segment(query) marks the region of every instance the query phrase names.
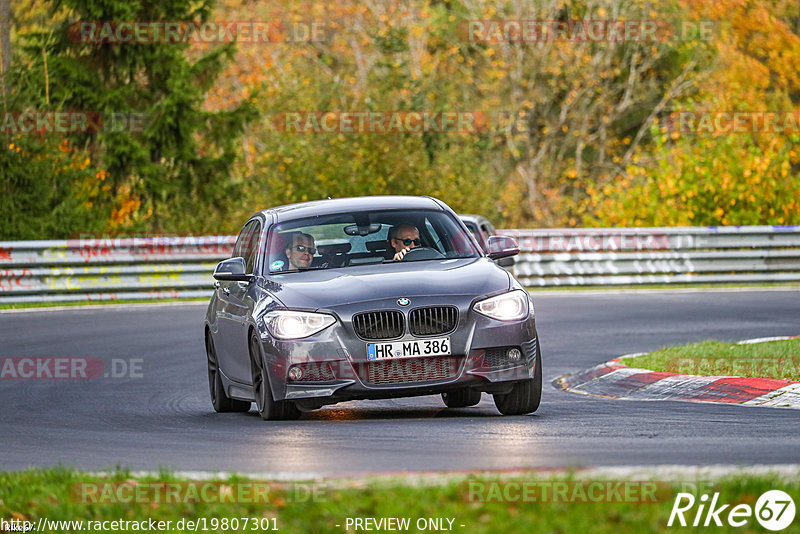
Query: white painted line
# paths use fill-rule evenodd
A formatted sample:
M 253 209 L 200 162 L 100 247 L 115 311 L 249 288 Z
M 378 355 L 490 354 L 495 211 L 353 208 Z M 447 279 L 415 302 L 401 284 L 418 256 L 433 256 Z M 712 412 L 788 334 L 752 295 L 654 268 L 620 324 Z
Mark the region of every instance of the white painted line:
M 800 382 L 794 383 L 767 393 L 749 401 L 730 403 L 708 398 L 708 385 L 721 379 L 742 377 L 686 375 L 668 376 L 649 383 L 642 382 L 642 386 L 637 389 L 635 382 L 621 386 L 619 382 L 641 373 L 655 373 L 656 371 L 646 369 L 630 368 L 619 362 L 625 358 L 631 358 L 640 356 L 645 353 L 635 353 L 621 356 L 583 371 L 562 376 L 557 381 L 563 390 L 578 394 L 634 401 L 659 401 L 668 400 L 698 402 L 708 404 L 800 409 Z M 614 367 L 613 371 L 570 387 L 564 387 L 565 382 L 604 367 Z M 793 339 L 800 339 L 800 336 L 775 336 L 738 341 L 738 344 L 746 344 Z M 626 394 L 625 388 L 631 392 Z M 697 397 L 707 397 L 702 400 Z
M 610 392 L 616 383 L 624 379 L 634 375 L 652 372 L 647 370 L 623 367 L 573 387 L 569 391 L 580 392 L 586 392 L 595 395 L 603 395 L 602 390 L 607 387 Z M 598 387 L 600 392 L 597 394 Z
M 536 477 L 571 476 L 578 480 L 598 478 L 637 480 L 713 480 L 737 475 L 758 476 L 774 476 L 780 479 L 795 480 L 800 477 L 800 464 L 778 464 L 745 466 L 729 464 L 714 464 L 703 466 L 677 465 L 645 466 L 606 466 L 583 468 L 562 468 L 482 470 L 452 471 L 373 472 L 348 475 L 327 475 L 311 472 L 272 472 L 174 471 L 171 476 L 191 480 L 223 480 L 235 476 L 251 480 L 284 482 L 297 481 L 324 481 L 331 484 L 342 483 L 344 487 L 354 487 L 351 482 L 393 482 L 423 485 L 432 485 L 463 480 L 476 477 L 503 478 L 518 478 L 525 475 Z M 131 471 L 132 478 L 160 477 L 161 471 Z M 88 473 L 99 476 L 113 476 L 114 472 L 101 471 Z
M 584 385 L 592 383 L 598 383 L 608 381 L 616 381 L 643 372 L 649 372 L 645 370 L 624 367 L 601 376 L 599 376 L 581 385 L 576 387 L 576 389 Z
M 644 352 L 640 352 L 638 353 L 633 353 L 624 355 L 613 359 L 606 363 L 601 365 L 611 364 L 624 365 L 620 363 L 620 360 L 627 358 L 633 358 L 642 356 L 650 353 Z
M 747 401 L 742 404 L 761 406 L 782 407 L 800 409 L 800 383 L 794 383 L 779 389 L 772 391 L 761 396 Z
M 633 400 L 640 400 L 640 397 L 646 397 L 656 400 L 685 399 L 693 398 L 706 391 L 707 385 L 718 380 L 720 377 L 710 377 L 690 375 L 678 375 L 680 376 L 667 377 L 647 385 L 625 398 Z
M 792 285 L 783 287 L 773 287 L 769 286 L 761 287 L 735 287 L 713 288 L 671 288 L 611 289 L 571 290 L 547 289 L 532 287 L 525 288 L 534 296 L 592 296 L 633 294 L 680 293 L 721 292 L 756 292 L 779 291 L 790 291 L 795 292 L 800 291 L 800 286 Z

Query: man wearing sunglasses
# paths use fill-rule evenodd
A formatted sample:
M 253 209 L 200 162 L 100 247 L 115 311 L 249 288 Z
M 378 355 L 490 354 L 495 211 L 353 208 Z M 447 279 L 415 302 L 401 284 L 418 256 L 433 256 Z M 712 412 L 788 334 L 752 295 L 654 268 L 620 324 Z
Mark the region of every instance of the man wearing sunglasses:
M 412 249 L 420 246 L 420 237 L 418 229 L 414 226 L 410 224 L 401 224 L 392 228 L 389 234 L 390 242 L 395 251 L 394 260 L 399 261 Z
M 299 232 L 293 235 L 291 245 L 285 250 L 288 261 L 288 269 L 291 270 L 310 267 L 316 250 L 314 243 L 314 238 L 308 234 Z

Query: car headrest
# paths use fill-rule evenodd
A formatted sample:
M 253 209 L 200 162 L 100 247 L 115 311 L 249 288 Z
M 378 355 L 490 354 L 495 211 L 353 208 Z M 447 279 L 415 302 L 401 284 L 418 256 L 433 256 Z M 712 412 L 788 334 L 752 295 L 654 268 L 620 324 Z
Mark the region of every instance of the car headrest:
M 348 243 L 340 243 L 325 245 L 318 245 L 317 248 L 321 256 L 331 256 L 340 255 L 348 253 L 351 249 L 351 245 L 348 241 Z
M 365 243 L 367 250 L 371 252 L 382 252 L 388 250 L 391 245 L 388 240 L 382 240 L 380 241 L 369 241 Z
M 268 253 L 272 256 L 276 256 L 280 254 L 284 254 L 288 243 L 292 233 L 282 234 L 273 233 L 270 237 L 269 242 L 269 246 Z

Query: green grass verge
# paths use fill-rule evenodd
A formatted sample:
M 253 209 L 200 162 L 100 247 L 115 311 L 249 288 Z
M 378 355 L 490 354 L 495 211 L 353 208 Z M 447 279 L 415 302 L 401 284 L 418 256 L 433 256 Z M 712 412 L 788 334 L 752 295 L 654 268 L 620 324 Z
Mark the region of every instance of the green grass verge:
M 589 487 L 599 479 L 582 480 L 575 474 L 552 475 L 535 473 L 503 479 L 481 476 L 423 478 L 421 484 L 408 479 L 300 482 L 271 486 L 262 499 L 244 498 L 239 502 L 199 503 L 187 497 L 189 484 L 201 490 L 205 482 L 185 483 L 172 498 L 180 503 L 153 503 L 149 493 L 137 498 L 133 488 L 153 488 L 153 482 L 177 482 L 181 480 L 166 472 L 144 478 L 131 476 L 128 472 L 118 471 L 106 477 L 62 468 L 0 473 L 0 518 L 7 520 L 14 518 L 38 523 L 40 518 L 58 521 L 88 521 L 141 520 L 171 521 L 173 533 L 179 520 L 204 520 L 210 532 L 258 532 L 249 528 L 211 528 L 213 520 L 249 518 L 266 521 L 287 533 L 344 533 L 347 518 L 409 518 L 411 527 L 406 532 L 431 531 L 418 529 L 415 524 L 419 518 L 452 518 L 452 532 L 491 533 L 549 532 L 601 534 L 651 532 L 705 532 L 707 527 L 666 526 L 679 491 L 695 495 L 696 504 L 684 514 L 690 526 L 698 509 L 701 495 L 719 493 L 718 504 L 731 503 L 721 517 L 724 527 L 710 527 L 716 532 L 742 532 L 765 531 L 752 516 L 743 529 L 726 525 L 726 517 L 732 506 L 741 503 L 754 507 L 760 495 L 769 490 L 782 490 L 800 504 L 800 482 L 775 475 L 752 476 L 738 475 L 712 481 L 609 481 L 598 486 L 609 489 L 593 493 Z M 121 504 L 86 503 L 86 484 L 97 484 L 97 496 L 103 496 L 100 483 L 121 483 L 105 494 L 138 502 Z M 216 484 L 205 494 L 209 501 L 219 497 L 218 487 L 235 488 L 234 494 L 251 484 L 247 479 L 232 477 Z M 537 485 L 527 498 L 515 490 L 514 481 Z M 540 502 L 546 488 L 553 490 L 560 485 L 568 490 L 560 496 Z M 643 488 L 645 483 L 658 490 L 624 494 L 624 487 Z M 800 533 L 800 521 L 795 520 L 783 533 Z M 76 531 L 72 529 L 50 525 L 49 532 Z M 620 493 L 612 489 L 617 482 L 625 485 Z
M 37 302 L 15 303 L 0 303 L 0 310 L 7 309 L 19 309 L 44 308 L 68 306 L 111 305 L 128 304 L 151 303 L 195 302 L 208 302 L 211 292 L 209 292 L 209 297 L 205 297 L 158 299 L 129 299 L 107 300 L 79 301 L 53 302 Z
M 684 374 L 711 376 L 737 376 L 800 380 L 800 339 L 792 339 L 742 345 L 711 340 L 679 346 L 667 347 L 638 357 L 622 359 L 622 363 L 631 367 Z

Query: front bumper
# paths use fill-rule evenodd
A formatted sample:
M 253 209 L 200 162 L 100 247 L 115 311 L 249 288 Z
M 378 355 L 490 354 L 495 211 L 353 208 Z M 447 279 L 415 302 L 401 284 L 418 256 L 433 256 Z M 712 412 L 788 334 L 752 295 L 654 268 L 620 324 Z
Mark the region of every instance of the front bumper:
M 404 397 L 434 394 L 468 387 L 492 393 L 508 393 L 515 382 L 533 378 L 536 365 L 541 361 L 534 314 L 515 322 L 501 322 L 471 311 L 471 301 L 459 305 L 459 323 L 454 332 L 433 337 L 450 337 L 451 356 L 402 358 L 368 361 L 366 346 L 369 341 L 357 337 L 351 323 L 352 315 L 364 310 L 364 306 L 344 306 L 335 310 L 320 310 L 337 316 L 336 324 L 308 338 L 289 341 L 275 339 L 262 327 L 261 339 L 270 370 L 271 387 L 276 400 L 295 400 L 300 407 L 312 408 L 347 400 Z M 295 366 L 302 371 L 302 378 L 291 379 L 288 371 Z M 426 339 L 406 333 L 399 341 Z M 417 302 L 420 306 L 442 304 L 431 297 L 430 302 Z M 508 350 L 518 348 L 517 358 L 508 358 Z

